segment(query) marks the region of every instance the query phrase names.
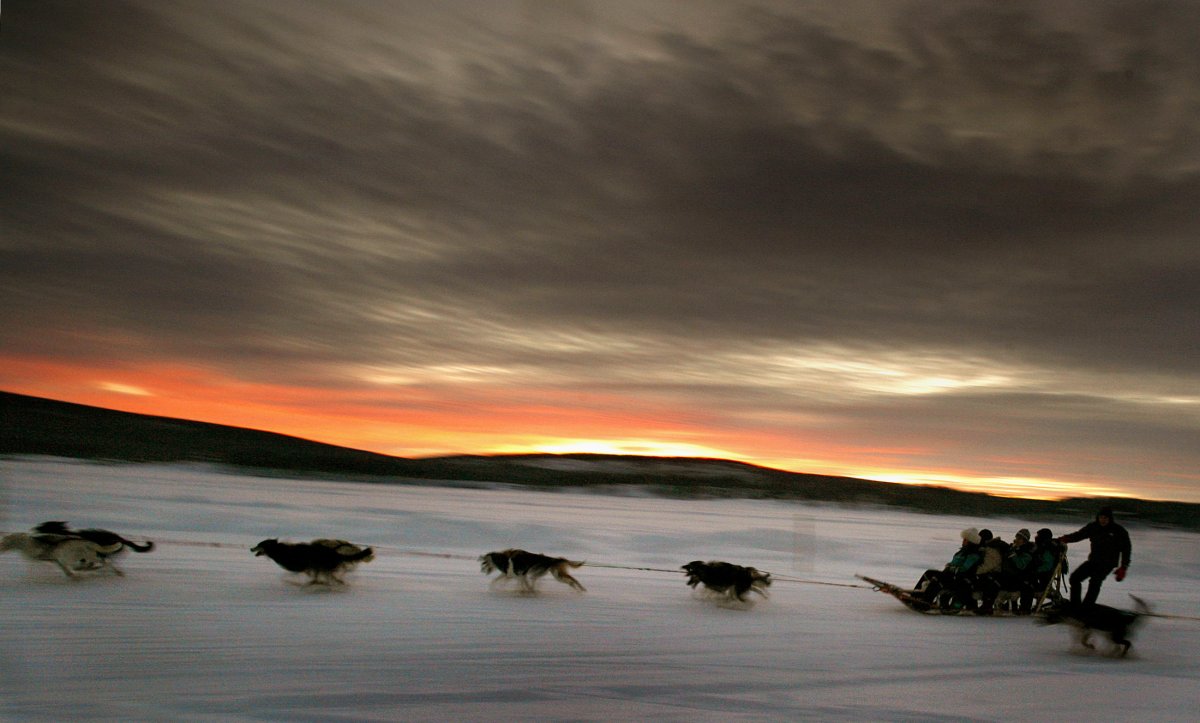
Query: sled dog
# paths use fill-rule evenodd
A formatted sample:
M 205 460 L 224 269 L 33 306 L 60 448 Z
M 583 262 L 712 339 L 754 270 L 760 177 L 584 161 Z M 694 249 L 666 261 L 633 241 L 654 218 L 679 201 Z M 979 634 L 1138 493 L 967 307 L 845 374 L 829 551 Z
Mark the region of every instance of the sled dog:
M 1139 597 L 1130 594 L 1135 603 L 1134 610 L 1126 610 L 1099 604 L 1074 604 L 1068 602 L 1050 609 L 1042 619 L 1042 623 L 1048 625 L 1064 623 L 1076 629 L 1078 642 L 1084 647 L 1095 650 L 1095 646 L 1091 641 L 1092 632 L 1099 631 L 1105 633 L 1113 644 L 1120 647 L 1119 657 L 1125 657 L 1132 645 L 1132 632 L 1142 617 L 1150 612 L 1149 606 Z
M 136 543 L 108 530 L 92 528 L 88 528 L 79 530 L 71 529 L 66 521 L 47 521 L 36 526 L 33 532 L 41 534 L 60 535 L 84 540 L 95 543 L 106 550 L 115 547 L 115 551 L 100 553 L 102 565 L 118 576 L 124 574 L 113 563 L 112 559 L 121 554 L 126 547 L 138 553 L 145 553 L 154 549 L 154 544 L 151 540 L 141 544 Z
M 746 602 L 746 595 L 750 592 L 755 592 L 764 597 L 768 597 L 766 589 L 772 582 L 770 574 L 756 569 L 721 561 L 711 561 L 705 562 L 696 560 L 681 567 L 688 579 L 687 584 L 694 589 L 701 584 L 709 591 L 727 595 L 731 601 Z
M 308 543 L 286 543 L 273 538 L 263 540 L 251 549 L 255 556 L 265 555 L 287 571 L 307 574 L 310 580 L 305 584 L 346 585 L 338 574 L 347 572 L 360 564 L 373 560 L 373 548 L 356 545 L 339 539 L 318 538 Z
M 492 581 L 492 586 L 503 580 L 517 580 L 523 593 L 535 593 L 536 580 L 549 573 L 557 580 L 581 592 L 586 591 L 585 587 L 568 572 L 568 567 L 577 568 L 585 564 L 560 557 L 553 557 L 511 548 L 506 550 L 490 552 L 480 556 L 481 570 L 484 574 L 499 572 L 499 576 Z
M 104 566 L 104 556 L 116 553 L 119 549 L 119 543 L 107 547 L 88 540 L 70 536 L 50 534 L 12 533 L 0 538 L 0 552 L 15 550 L 30 560 L 51 562 L 57 565 L 68 578 L 75 578 L 78 571 L 95 570 Z

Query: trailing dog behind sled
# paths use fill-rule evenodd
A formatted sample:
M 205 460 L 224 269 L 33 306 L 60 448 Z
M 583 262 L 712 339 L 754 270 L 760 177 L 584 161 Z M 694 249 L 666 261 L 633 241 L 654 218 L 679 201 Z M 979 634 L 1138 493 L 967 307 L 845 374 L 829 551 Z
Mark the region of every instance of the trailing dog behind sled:
M 766 589 L 772 582 L 770 574 L 753 568 L 720 561 L 711 561 L 707 562 L 696 560 L 681 567 L 688 578 L 687 584 L 694 589 L 701 584 L 710 592 L 726 594 L 731 601 L 746 602 L 747 593 L 754 592 L 764 597 L 768 597 Z
M 517 580 L 523 593 L 536 593 L 535 585 L 537 580 L 548 573 L 557 580 L 581 592 L 585 592 L 586 588 L 568 572 L 568 567 L 577 568 L 585 564 L 560 557 L 553 557 L 518 549 L 511 548 L 505 550 L 486 553 L 478 558 L 481 564 L 481 571 L 485 574 L 500 572 L 499 576 L 492 581 L 493 586 L 503 580 Z
M 306 585 L 322 584 L 331 585 L 335 584 L 342 585 L 347 584 L 338 575 L 373 559 L 373 549 L 353 544 L 343 540 L 319 538 L 307 543 L 286 543 L 273 538 L 264 540 L 251 549 L 255 556 L 265 555 L 289 572 L 306 573 L 310 578 Z
M 120 550 L 120 543 L 109 546 L 104 546 L 80 538 L 54 534 L 11 533 L 0 539 L 0 552 L 16 550 L 29 560 L 51 562 L 57 565 L 68 578 L 76 578 L 79 571 L 95 570 L 104 566 L 106 561 L 104 556 L 114 554 Z
M 1040 621 L 1042 625 L 1067 624 L 1076 629 L 1079 644 L 1094 651 L 1096 647 L 1091 641 L 1092 632 L 1099 631 L 1105 633 L 1113 645 L 1120 647 L 1119 657 L 1125 657 L 1132 645 L 1132 633 L 1142 617 L 1150 613 L 1150 607 L 1140 598 L 1130 594 L 1135 603 L 1134 610 L 1125 610 L 1105 605 L 1095 604 L 1064 603 L 1049 610 Z

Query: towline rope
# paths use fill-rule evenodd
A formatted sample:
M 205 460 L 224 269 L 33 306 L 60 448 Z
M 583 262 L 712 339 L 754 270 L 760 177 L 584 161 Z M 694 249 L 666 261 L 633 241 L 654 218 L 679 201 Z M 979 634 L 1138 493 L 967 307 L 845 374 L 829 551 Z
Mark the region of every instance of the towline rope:
M 444 553 L 410 549 L 386 545 L 370 545 L 373 549 L 390 551 L 401 555 L 470 561 L 477 561 L 477 556 L 452 553 Z M 253 545 L 164 538 L 157 539 L 154 544 L 166 544 L 182 546 L 247 550 Z M 787 582 L 801 584 L 875 590 L 873 586 L 860 584 L 829 582 L 772 574 L 772 581 Z M 584 566 L 591 567 L 675 574 L 681 574 L 681 569 L 673 569 L 584 561 Z M 1200 622 L 1200 616 L 1191 616 L 1149 612 L 1141 614 L 1152 617 Z
M 401 555 L 470 561 L 476 561 L 479 556 L 418 550 L 385 545 L 369 545 L 377 551 L 387 551 Z M 682 574 L 682 568 L 665 568 L 626 565 L 611 563 L 586 561 L 582 563 L 586 567 L 590 567 L 650 572 L 658 572 L 676 575 Z M 230 549 L 249 549 L 250 545 L 163 538 L 160 538 L 155 544 L 169 544 L 183 546 Z M 863 589 L 871 589 L 866 585 L 811 580 L 771 574 L 773 581 Z

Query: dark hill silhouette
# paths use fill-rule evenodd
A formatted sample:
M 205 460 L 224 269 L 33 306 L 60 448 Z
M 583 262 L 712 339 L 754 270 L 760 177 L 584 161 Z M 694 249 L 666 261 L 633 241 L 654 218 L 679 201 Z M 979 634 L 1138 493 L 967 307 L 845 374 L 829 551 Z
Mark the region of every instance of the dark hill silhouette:
M 1100 504 L 1111 504 L 1126 521 L 1200 529 L 1200 505 L 1121 498 L 1048 501 L 1007 498 L 937 487 L 905 485 L 853 478 L 796 473 L 719 459 L 580 454 L 467 455 L 414 459 L 379 454 L 264 431 L 120 411 L 0 391 L 0 456 L 44 455 L 103 461 L 152 462 L 197 462 L 225 465 L 273 475 L 288 474 L 391 483 L 419 482 L 437 484 L 507 483 L 535 487 L 594 487 L 638 485 L 663 496 L 780 498 L 847 504 L 883 505 L 933 513 L 1059 521 L 1059 526 L 1083 525 Z

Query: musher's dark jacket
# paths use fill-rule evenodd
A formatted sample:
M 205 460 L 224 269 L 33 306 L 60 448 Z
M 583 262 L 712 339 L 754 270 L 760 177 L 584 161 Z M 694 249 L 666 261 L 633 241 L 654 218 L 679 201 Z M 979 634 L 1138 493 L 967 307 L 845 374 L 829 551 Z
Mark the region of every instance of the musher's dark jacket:
M 1086 539 L 1091 540 L 1091 548 L 1088 560 L 1095 565 L 1110 569 L 1117 567 L 1128 567 L 1131 560 L 1131 542 L 1127 531 L 1110 518 L 1110 522 L 1103 526 L 1094 520 L 1076 532 L 1061 537 L 1064 542 L 1075 542 Z

